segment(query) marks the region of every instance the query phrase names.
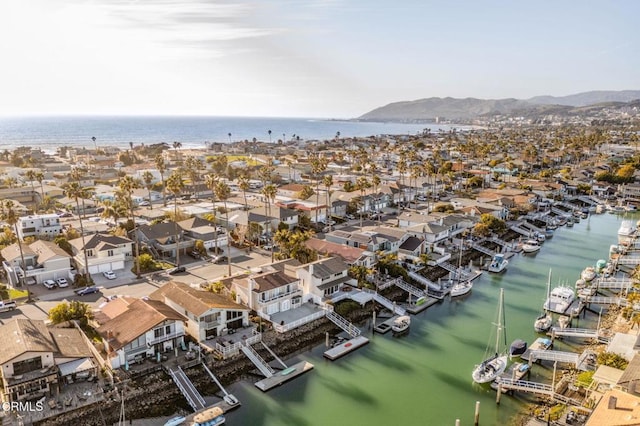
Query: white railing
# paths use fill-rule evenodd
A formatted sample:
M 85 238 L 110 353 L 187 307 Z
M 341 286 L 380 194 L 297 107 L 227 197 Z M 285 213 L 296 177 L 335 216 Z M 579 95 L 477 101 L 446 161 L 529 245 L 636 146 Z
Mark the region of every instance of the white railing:
M 338 314 L 332 311 L 327 311 L 326 317 L 329 319 L 350 335 L 353 338 L 357 337 L 361 334 L 361 330 L 360 330 L 354 325 L 344 318 Z
M 241 349 L 242 349 L 243 353 L 247 356 L 263 375 L 268 378 L 273 376 L 276 373 L 259 354 L 249 345 L 243 345 Z
M 162 342 L 167 341 L 176 337 L 184 336 L 184 331 L 174 331 L 174 332 L 167 334 L 164 335 L 154 339 L 148 342 L 148 345 L 154 345 Z
M 279 324 L 273 324 L 274 330 L 279 333 L 283 333 L 291 330 L 308 323 L 323 317 L 326 316 L 326 310 L 322 310 L 317 312 L 289 323 L 283 325 Z
M 282 294 L 275 295 L 267 299 L 260 299 L 259 302 L 261 304 L 271 302 L 288 296 L 299 295 L 297 294 L 302 295 L 302 290 L 298 289 Z
M 246 338 L 241 341 L 229 344 L 226 347 L 217 342 L 215 344 L 215 350 L 222 354 L 223 358 L 225 359 L 239 353 L 241 349 L 244 344 L 251 345 L 260 341 L 261 341 L 261 333 L 256 333 L 256 334 Z

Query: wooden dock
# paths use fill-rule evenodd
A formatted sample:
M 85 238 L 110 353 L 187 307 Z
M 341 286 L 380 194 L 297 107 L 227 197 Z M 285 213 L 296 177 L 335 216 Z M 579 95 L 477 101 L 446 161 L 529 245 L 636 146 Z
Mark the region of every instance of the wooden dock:
M 394 321 L 399 316 L 391 316 L 393 317 L 387 319 L 383 321 L 378 324 L 374 324 L 373 331 L 382 334 L 389 332 Z
M 336 346 L 324 352 L 323 356 L 333 361 L 369 343 L 369 339 L 362 336 L 358 336 Z
M 439 302 L 440 300 L 432 297 L 428 297 L 424 303 L 418 304 L 413 303 L 409 304 L 403 306 L 407 312 L 414 315 L 419 313 L 425 310 L 431 306 Z
M 286 369 L 279 371 L 272 376 L 261 380 L 255 383 L 256 387 L 265 392 L 299 376 L 314 368 L 313 364 L 306 361 L 302 361 Z
M 553 348 L 553 342 L 551 339 L 547 338 L 540 337 L 535 340 L 533 344 L 530 345 L 527 349 L 520 357 L 524 360 L 530 361 L 530 356 L 532 351 L 548 350 Z
M 522 378 L 530 374 L 531 368 L 530 364 L 521 362 L 514 363 L 493 382 L 490 385 L 492 389 L 497 390 L 498 388 L 498 382 L 505 379 L 510 379 L 514 381 L 522 380 Z M 502 393 L 506 393 L 509 389 L 502 389 Z

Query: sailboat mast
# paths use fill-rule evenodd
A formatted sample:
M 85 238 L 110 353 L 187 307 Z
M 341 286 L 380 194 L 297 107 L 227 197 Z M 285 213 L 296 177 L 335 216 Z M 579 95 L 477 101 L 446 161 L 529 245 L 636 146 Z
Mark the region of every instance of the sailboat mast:
M 502 327 L 503 303 L 503 294 L 504 290 L 505 289 L 501 288 L 500 295 L 499 303 L 498 320 L 496 336 L 496 340 L 495 353 L 498 354 L 499 352 L 500 339 L 500 335 Z

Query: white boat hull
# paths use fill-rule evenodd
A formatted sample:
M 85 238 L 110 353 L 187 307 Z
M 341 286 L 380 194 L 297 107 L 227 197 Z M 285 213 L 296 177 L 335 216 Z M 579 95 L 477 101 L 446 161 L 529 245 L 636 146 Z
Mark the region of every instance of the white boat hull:
M 500 355 L 485 361 L 476 367 L 472 373 L 472 377 L 475 382 L 480 384 L 492 382 L 506 370 L 508 359 L 507 355 Z
M 469 280 L 468 282 L 455 284 L 451 289 L 450 293 L 451 297 L 457 297 L 462 296 L 468 294 L 472 289 L 473 285 Z

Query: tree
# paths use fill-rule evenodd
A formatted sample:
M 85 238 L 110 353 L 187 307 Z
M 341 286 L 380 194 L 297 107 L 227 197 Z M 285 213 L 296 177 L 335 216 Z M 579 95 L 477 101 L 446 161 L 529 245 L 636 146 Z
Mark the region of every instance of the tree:
M 224 181 L 220 181 L 216 184 L 215 189 L 216 197 L 224 203 L 226 227 L 228 228 L 229 221 L 228 218 L 227 200 L 230 196 L 231 192 L 229 187 Z M 231 276 L 231 263 L 230 240 L 230 236 L 227 236 L 227 256 L 228 272 L 228 276 Z
M 360 228 L 362 231 L 363 225 L 363 215 L 365 207 L 365 200 L 364 196 L 365 196 L 366 189 L 370 187 L 369 183 L 366 177 L 360 175 L 356 182 L 356 187 L 360 192 L 360 204 L 361 202 L 360 211 Z
M 128 208 L 129 206 L 130 219 L 132 222 L 133 228 L 132 232 L 134 237 L 134 242 L 136 254 L 136 271 L 137 279 L 141 277 L 140 273 L 139 254 L 139 243 L 136 228 L 135 216 L 134 211 L 134 204 L 132 198 L 132 194 L 134 190 L 140 188 L 141 186 L 139 181 L 128 175 L 123 178 L 119 181 L 119 189 L 127 198 Z
M 148 170 L 146 170 L 143 174 L 142 178 L 145 184 L 145 186 L 148 191 L 149 209 L 152 209 L 151 200 L 151 190 L 153 186 L 153 181 L 154 177 L 152 173 Z
M 2 206 L 2 208 L 0 211 L 0 219 L 6 222 L 9 227 L 13 227 L 18 245 L 21 261 L 20 267 L 23 272 L 22 275 L 16 273 L 16 277 L 19 279 L 20 286 L 24 286 L 24 271 L 26 271 L 26 265 L 23 252 L 22 243 L 19 237 L 18 229 L 17 224 L 19 217 L 18 213 L 14 209 L 14 204 L 12 200 L 6 200 Z M 30 292 L 28 291 L 29 302 L 31 301 L 30 296 Z
M 294 258 L 303 263 L 307 263 L 317 259 L 317 253 L 306 246 L 305 242 L 314 235 L 312 231 L 295 230 L 281 229 L 276 232 L 274 236 L 274 242 L 278 245 L 279 249 L 278 257 L 281 259 Z
M 81 301 L 73 300 L 70 302 L 63 302 L 50 309 L 48 313 L 48 317 L 53 324 L 58 324 L 73 320 L 79 321 L 82 325 L 86 325 L 93 317 L 93 313 L 90 305 Z
M 156 155 L 155 160 L 155 165 L 161 176 L 163 196 L 163 204 L 166 208 L 167 203 L 166 202 L 166 187 L 165 183 L 164 174 L 166 171 L 166 165 L 164 159 L 164 158 L 161 153 L 160 153 Z
M 305 200 L 309 198 L 313 195 L 314 195 L 314 190 L 308 185 L 304 185 L 302 190 L 298 193 L 298 198 L 302 200 Z
M 25 173 L 25 176 L 29 179 L 31 186 L 32 193 L 35 201 L 35 191 L 34 182 L 36 179 L 36 174 L 35 170 L 31 169 Z M 36 201 L 35 206 L 36 208 L 33 210 L 37 211 L 38 209 L 38 204 Z
M 274 200 L 277 192 L 277 188 L 273 184 L 269 184 L 262 188 L 262 193 L 265 198 L 265 212 L 267 216 L 268 235 L 271 235 L 271 208 L 272 200 Z M 273 246 L 272 244 L 271 257 L 271 261 L 274 262 L 274 255 Z
M 484 224 L 493 232 L 499 234 L 505 232 L 507 228 L 507 226 L 504 220 L 502 220 L 491 214 L 486 213 L 481 215 L 480 223 Z
M 68 182 L 63 187 L 63 194 L 67 197 L 75 200 L 80 226 L 80 233 L 82 240 L 82 248 L 84 260 L 84 269 L 83 274 L 85 283 L 89 284 L 91 280 L 88 270 L 89 269 L 88 260 L 86 249 L 85 235 L 84 231 L 82 214 L 84 211 L 84 205 L 83 208 L 83 212 L 80 212 L 80 199 L 85 200 L 83 199 L 89 196 L 89 189 L 81 186 L 79 180 L 79 175 L 76 173 L 71 175 L 77 180 Z
M 167 188 L 174 196 L 174 216 L 177 220 L 178 211 L 177 206 L 177 200 L 182 191 L 184 187 L 184 184 L 181 173 L 177 170 L 174 170 L 167 180 Z M 180 236 L 179 227 L 176 220 L 174 220 L 175 231 L 176 245 L 176 266 L 180 266 L 180 253 L 179 246 Z
M 316 205 L 315 220 L 316 224 L 318 223 L 319 203 L 319 187 L 321 178 L 321 174 L 325 171 L 328 165 L 328 159 L 317 154 L 310 157 L 311 171 L 315 178 L 316 182 Z
M 205 176 L 205 185 L 211 190 L 212 204 L 212 209 L 213 218 L 214 225 L 216 222 L 216 196 L 215 189 L 219 180 L 218 175 L 214 173 L 210 173 Z M 217 238 L 218 234 L 216 225 L 216 231 L 214 237 L 214 253 L 218 255 L 218 249 Z
M 332 175 L 327 174 L 323 178 L 323 184 L 326 189 L 326 206 L 327 204 L 326 213 L 327 223 L 329 227 L 329 231 L 331 231 L 331 216 L 332 218 L 331 212 L 330 189 L 333 184 L 333 180 Z

